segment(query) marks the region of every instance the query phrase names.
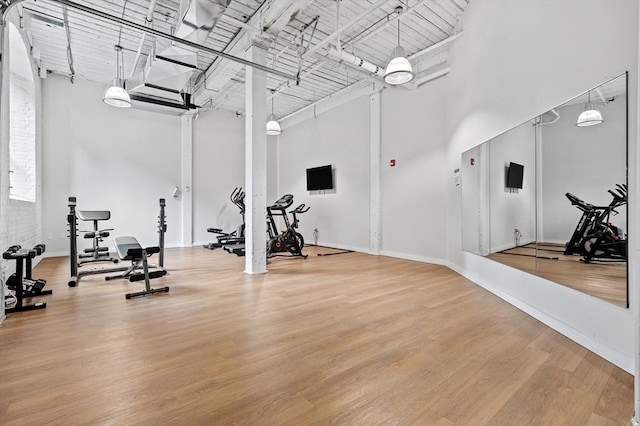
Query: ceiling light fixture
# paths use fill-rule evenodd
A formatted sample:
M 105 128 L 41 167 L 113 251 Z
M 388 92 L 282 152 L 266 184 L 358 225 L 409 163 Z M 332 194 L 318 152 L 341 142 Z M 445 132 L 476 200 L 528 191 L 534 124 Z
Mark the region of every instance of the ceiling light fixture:
M 103 101 L 107 104 L 115 107 L 124 108 L 131 107 L 131 101 L 128 92 L 126 91 L 123 76 L 123 59 L 122 46 L 117 45 L 113 48 L 116 50 L 117 60 L 117 77 L 113 80 L 111 84 L 105 91 L 103 97 Z
M 411 64 L 408 59 L 404 50 L 400 44 L 400 20 L 398 17 L 398 45 L 393 51 L 391 60 L 386 67 L 384 78 L 386 83 L 394 85 L 398 85 L 406 83 L 412 80 L 414 76 Z M 402 6 L 397 6 L 396 11 L 399 15 L 402 11 Z
M 590 90 L 588 93 L 588 101 L 585 105 L 584 110 L 579 116 L 576 123 L 577 126 L 582 127 L 591 126 L 603 123 L 602 115 L 598 109 L 591 103 L 590 98 Z
M 274 102 L 275 90 L 271 90 L 272 96 L 271 98 L 272 108 L 271 114 L 269 115 L 268 120 L 266 124 L 266 135 L 281 135 L 281 128 L 279 123 L 276 119 L 274 112 Z

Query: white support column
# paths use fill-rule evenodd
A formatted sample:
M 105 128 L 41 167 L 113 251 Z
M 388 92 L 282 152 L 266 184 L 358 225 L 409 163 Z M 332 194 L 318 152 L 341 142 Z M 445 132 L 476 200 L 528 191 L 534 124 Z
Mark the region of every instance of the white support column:
M 266 221 L 267 167 L 267 138 L 266 133 L 267 105 L 266 72 L 246 66 L 246 92 L 245 141 L 245 184 L 247 197 L 245 199 L 245 247 L 246 251 L 245 264 L 245 272 L 251 274 L 266 273 L 266 236 L 267 230 Z M 266 64 L 266 51 L 262 48 L 253 44 L 248 51 L 248 59 L 255 63 Z
M 6 237 L 7 227 L 9 188 L 9 162 L 8 158 L 9 132 L 8 126 L 9 120 L 9 105 L 8 94 L 9 84 L 8 77 L 9 71 L 8 56 L 8 37 L 5 38 L 6 23 L 3 16 L 4 8 L 0 8 L 0 170 L 3 170 L 0 174 L 0 239 L 4 234 Z M 4 285 L 0 285 L 0 318 L 0 325 L 5 318 L 4 296 Z
M 381 98 L 380 91 L 370 95 L 370 252 L 373 254 L 379 254 L 381 250 L 381 162 Z
M 192 190 L 193 168 L 193 116 L 190 114 L 181 115 L 181 214 L 182 218 L 181 239 L 183 247 L 193 246 L 192 217 Z
M 630 217 L 636 218 L 629 222 L 631 227 L 629 235 L 633 236 L 633 239 L 627 238 L 630 244 L 627 249 L 632 256 L 628 259 L 629 264 L 627 282 L 627 292 L 629 299 L 629 307 L 634 317 L 634 338 L 635 372 L 633 382 L 633 404 L 634 412 L 630 423 L 634 426 L 640 426 L 640 288 L 638 288 L 639 260 L 640 256 L 637 245 L 638 239 L 634 231 L 640 229 L 640 225 L 637 218 L 638 200 L 640 178 L 638 144 L 640 140 L 640 125 L 636 124 L 636 135 L 630 135 L 627 148 L 632 165 L 629 169 L 629 201 L 628 205 Z M 640 110 L 640 84 L 636 84 L 636 115 Z M 640 77 L 636 74 L 636 83 L 640 83 Z M 627 75 L 627 88 L 634 85 L 629 83 Z M 638 23 L 640 23 L 640 8 L 638 14 Z M 640 29 L 636 37 L 640 40 Z M 640 68 L 640 55 L 637 62 Z
M 634 389 L 634 414 L 630 423 L 634 426 L 640 426 L 640 288 L 638 288 L 638 260 L 639 256 L 637 244 L 638 238 L 633 231 L 640 229 L 639 222 L 637 218 L 638 200 L 640 178 L 638 144 L 640 140 L 640 125 L 636 125 L 636 135 L 629 135 L 628 150 L 632 165 L 629 169 L 629 201 L 628 205 L 630 217 L 634 218 L 633 223 L 630 222 L 632 238 L 628 238 L 630 246 L 628 248 L 630 255 L 628 260 L 629 264 L 628 288 L 629 308 L 634 316 L 634 356 L 635 360 Z M 636 115 L 640 110 L 640 77 L 636 74 Z M 638 22 L 640 23 L 640 8 L 639 10 Z M 637 63 L 640 68 L 640 55 Z M 637 35 L 640 40 L 640 30 Z

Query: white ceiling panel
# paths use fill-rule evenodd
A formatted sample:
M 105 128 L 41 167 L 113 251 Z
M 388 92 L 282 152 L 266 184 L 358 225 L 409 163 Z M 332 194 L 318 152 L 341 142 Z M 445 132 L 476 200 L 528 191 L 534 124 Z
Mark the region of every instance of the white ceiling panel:
M 398 41 L 398 23 L 400 27 L 400 42 L 412 62 L 417 77 L 445 64 L 448 58 L 448 46 L 421 54 L 425 50 L 461 32 L 460 20 L 469 0 L 274 0 L 207 0 L 227 5 L 203 44 L 204 48 L 243 58 L 248 44 L 258 41 L 267 48 L 267 66 L 292 78 L 267 73 L 267 88 L 274 92 L 275 115 L 280 118 L 362 81 L 369 81 L 384 84 L 383 80 L 358 67 L 339 61 L 328 53 L 339 48 L 384 69 Z M 153 55 L 156 36 L 113 20 L 118 18 L 171 35 L 181 23 L 180 10 L 184 12 L 188 2 L 201 0 L 184 0 L 183 4 L 177 0 L 78 0 L 74 2 L 55 0 L 24 0 L 17 7 L 25 19 L 25 28 L 39 56 L 39 65 L 52 73 L 70 76 L 73 68 L 74 76 L 106 84 L 116 76 L 116 44 L 123 48 L 125 79 L 139 74 L 147 58 Z M 198 49 L 197 68 L 182 91 L 191 94 L 196 104 L 205 107 L 244 112 L 244 92 L 245 66 L 206 50 Z M 113 18 L 101 16 L 77 9 L 76 5 L 94 9 Z M 63 2 L 67 10 L 66 25 L 63 10 Z M 146 20 L 147 14 L 152 17 L 151 23 Z M 139 64 L 134 72 L 134 62 Z

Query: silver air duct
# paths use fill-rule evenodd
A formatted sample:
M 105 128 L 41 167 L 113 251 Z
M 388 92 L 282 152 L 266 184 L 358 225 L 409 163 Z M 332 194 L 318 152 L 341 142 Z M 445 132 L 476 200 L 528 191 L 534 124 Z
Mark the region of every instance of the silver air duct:
M 153 50 L 155 54 L 149 56 L 143 70 L 127 81 L 127 89 L 130 94 L 140 97 L 148 97 L 165 101 L 174 102 L 179 106 L 183 106 L 183 90 L 197 69 L 198 59 L 196 51 L 180 46 L 176 46 L 172 42 L 162 39 L 156 39 Z M 183 0 L 180 9 L 180 20 L 176 26 L 175 36 L 203 45 L 217 22 L 219 17 L 226 9 L 231 0 Z

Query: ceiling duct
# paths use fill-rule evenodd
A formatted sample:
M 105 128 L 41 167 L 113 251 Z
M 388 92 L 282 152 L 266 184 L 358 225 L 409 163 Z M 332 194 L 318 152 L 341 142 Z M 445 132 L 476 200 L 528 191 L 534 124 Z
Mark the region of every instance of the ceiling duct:
M 552 109 L 542 114 L 538 117 L 538 124 L 544 125 L 547 124 L 552 124 L 556 122 L 561 118 L 560 114 L 554 109 Z
M 181 102 L 176 102 L 149 96 L 135 95 L 131 95 L 131 104 L 133 108 L 154 112 L 179 116 L 198 108 L 198 106 L 192 103 L 191 95 L 183 92 Z
M 133 95 L 139 95 L 143 97 L 151 97 L 161 101 L 165 100 L 174 103 L 183 103 L 182 92 L 194 73 L 197 69 L 198 62 L 197 51 L 180 46 L 163 39 L 156 39 L 152 53 L 148 58 L 143 70 L 127 81 L 127 90 Z M 199 44 L 204 44 L 209 35 L 214 28 L 220 16 L 226 9 L 231 0 L 183 0 L 181 4 L 180 13 L 181 18 L 176 26 L 175 36 Z

